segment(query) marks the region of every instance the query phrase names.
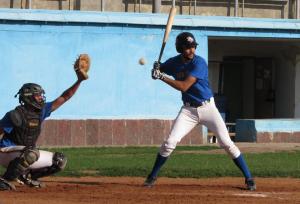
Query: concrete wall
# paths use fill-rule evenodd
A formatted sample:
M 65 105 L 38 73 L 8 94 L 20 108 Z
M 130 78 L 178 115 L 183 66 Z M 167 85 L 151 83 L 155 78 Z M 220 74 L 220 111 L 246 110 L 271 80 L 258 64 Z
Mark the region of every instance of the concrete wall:
M 76 81 L 76 77 L 72 65 L 78 53 L 87 53 L 91 56 L 92 62 L 89 79 L 83 83 L 74 97 L 51 115 L 50 120 L 45 121 L 42 134 L 39 140 L 39 145 L 46 146 L 69 146 L 124 145 L 156 145 L 161 144 L 171 128 L 172 120 L 177 114 L 182 103 L 180 99 L 180 93 L 159 81 L 152 80 L 150 74 L 152 64 L 158 57 L 164 31 L 164 26 L 149 27 L 133 25 L 81 24 L 49 23 L 45 24 L 32 22 L 13 22 L 0 24 L 0 34 L 1 56 L 6 56 L 3 60 L 3 73 L 7 81 L 1 80 L 0 85 L 0 93 L 7 99 L 0 102 L 1 110 L 1 116 L 18 104 L 18 100 L 13 97 L 23 83 L 34 82 L 42 85 L 46 92 L 47 101 L 52 101 Z M 200 126 L 184 138 L 181 144 L 202 144 L 205 140 L 204 127 Z M 176 55 L 175 45 L 175 37 L 181 30 L 174 30 L 171 34 L 163 56 L 163 60 L 172 56 Z M 207 59 L 207 37 L 198 34 L 199 47 L 200 55 Z M 148 62 L 145 66 L 138 65 L 138 59 L 143 56 Z
M 173 122 L 172 120 L 92 120 L 47 120 L 43 125 L 43 129 L 40 137 L 38 141 L 38 145 L 45 146 L 72 146 L 76 147 L 93 146 L 129 145 L 160 145 L 167 136 Z M 179 144 L 184 145 L 199 145 L 207 142 L 205 135 L 206 128 L 200 125 L 195 128 L 186 136 L 182 140 Z
M 164 118 L 169 119 L 175 117 L 181 104 L 180 93 L 160 82 L 151 79 L 150 72 L 152 64 L 157 58 L 161 43 L 164 30 L 160 28 L 154 28 L 102 26 L 62 25 L 5 25 L 1 24 L 0 31 L 1 56 L 7 56 L 3 59 L 4 73 L 9 81 L 1 81 L 0 93 L 7 99 L 1 102 L 1 114 L 4 114 L 6 110 L 14 107 L 18 102 L 13 96 L 24 82 L 35 82 L 40 84 L 45 88 L 47 100 L 52 101 L 57 97 L 76 80 L 72 65 L 74 60 L 79 53 L 88 53 L 92 59 L 92 63 L 89 80 L 84 82 L 74 97 L 64 106 L 53 113 L 53 118 L 75 119 L 98 118 Z M 163 60 L 176 54 L 174 46 L 174 39 L 178 31 L 171 35 L 164 54 Z M 139 57 L 144 57 L 149 62 L 144 66 L 138 65 Z M 11 85 L 6 86 L 7 82 Z
M 81 1 L 77 0 L 31 0 L 33 9 L 53 9 L 95 11 L 100 11 L 103 9 L 104 11 L 121 12 L 127 11 L 130 12 L 138 12 L 147 13 L 152 12 L 152 1 L 142 1 L 141 5 L 137 2 L 135 5 L 133 0 L 82 0 Z M 281 2 L 277 3 L 273 1 L 267 1 L 253 0 L 250 2 L 246 2 L 243 8 L 241 1 L 238 10 L 238 16 L 261 18 L 293 18 L 295 15 L 294 9 L 295 5 Z M 179 0 L 176 5 L 177 6 L 178 14 L 212 16 L 234 16 L 234 7 L 235 9 L 234 1 L 218 1 L 218 2 L 211 0 L 198 0 L 195 9 L 193 0 L 191 4 L 185 0 L 181 6 Z M 7 0 L 3 1 L 0 1 L 0 7 L 5 8 L 26 8 L 26 0 L 23 0 L 23 5 L 21 5 L 21 0 Z M 162 13 L 168 13 L 171 5 L 171 0 L 169 1 L 162 1 L 161 10 Z
M 280 143 L 284 142 L 289 143 L 300 143 L 300 119 L 257 119 L 259 120 L 251 119 L 241 119 L 237 120 L 236 127 L 236 136 L 235 138 L 237 142 L 246 142 L 269 143 Z
M 55 10 L 64 9 L 69 9 L 69 1 L 67 1 L 65 0 L 60 2 L 55 0 L 31 0 L 31 8 L 34 9 L 57 9 Z M 22 8 L 24 9 L 29 7 L 29 1 L 26 2 L 26 0 L 20 1 L 22 0 L 2 0 L 4 1 L 0 1 L 0 7 L 3 8 L 14 8 L 18 9 Z M 71 9 L 73 6 L 73 1 L 71 1 Z
M 101 11 L 103 8 L 103 11 L 118 12 L 125 12 L 125 4 L 120 0 L 102 0 L 103 4 L 101 4 L 101 0 L 81 0 L 81 5 L 80 10 L 91 11 Z M 133 6 L 131 6 L 129 11 L 133 11 Z

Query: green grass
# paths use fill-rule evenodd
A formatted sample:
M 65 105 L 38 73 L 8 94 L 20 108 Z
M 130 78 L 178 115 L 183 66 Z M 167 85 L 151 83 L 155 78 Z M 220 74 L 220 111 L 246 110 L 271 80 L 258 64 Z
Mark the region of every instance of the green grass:
M 100 148 L 73 148 L 47 149 L 50 151 L 59 151 L 64 153 L 68 158 L 68 164 L 65 170 L 57 175 L 64 176 L 140 176 L 145 177 L 151 170 L 159 147 L 102 147 Z M 202 154 L 198 152 L 220 148 L 213 146 L 195 146 L 191 147 L 183 146 L 178 146 L 170 158 L 162 169 L 160 176 L 175 177 L 191 177 L 195 178 L 206 177 L 241 176 L 243 176 L 230 158 L 225 154 Z M 255 177 L 295 177 L 300 178 L 300 151 L 293 152 L 261 153 L 243 154 L 252 172 Z

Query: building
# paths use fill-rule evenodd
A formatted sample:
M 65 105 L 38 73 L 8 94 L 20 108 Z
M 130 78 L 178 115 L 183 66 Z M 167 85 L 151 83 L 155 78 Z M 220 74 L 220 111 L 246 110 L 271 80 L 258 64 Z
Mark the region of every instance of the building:
M 159 14 L 145 13 L 68 11 L 29 9 L 0 9 L 0 38 L 2 62 L 5 69 L 3 73 L 6 78 L 1 81 L 0 91 L 5 100 L 0 105 L 2 114 L 15 106 L 17 101 L 12 97 L 22 84 L 30 81 L 42 84 L 46 91 L 48 100 L 55 99 L 73 80 L 72 62 L 78 53 L 90 53 L 92 60 L 91 78 L 82 87 L 77 95 L 65 106 L 52 115 L 52 119 L 46 123 L 41 142 L 42 145 L 84 146 L 89 145 L 151 145 L 160 144 L 163 137 L 167 134 L 181 104 L 179 93 L 163 84 L 152 81 L 150 77 L 151 63 L 157 59 L 167 17 L 165 13 Z M 176 54 L 174 44 L 176 35 L 182 31 L 187 30 L 194 33 L 199 43 L 197 53 L 206 59 L 209 65 L 211 85 L 222 107 L 227 122 L 234 122 L 238 119 L 263 119 L 286 118 L 293 119 L 289 137 L 299 132 L 295 123 L 300 114 L 300 81 L 299 52 L 300 24 L 298 19 L 249 18 L 214 16 L 176 15 L 174 26 L 162 58 L 165 59 Z M 207 142 L 207 131 L 200 126 L 201 131 L 196 130 L 183 140 L 182 144 L 198 144 Z M 140 57 L 145 57 L 148 62 L 143 68 L 137 63 Z M 273 121 L 265 121 L 264 126 L 272 127 Z M 268 128 L 269 132 L 281 130 Z M 258 141 L 256 137 L 248 136 L 254 140 Z

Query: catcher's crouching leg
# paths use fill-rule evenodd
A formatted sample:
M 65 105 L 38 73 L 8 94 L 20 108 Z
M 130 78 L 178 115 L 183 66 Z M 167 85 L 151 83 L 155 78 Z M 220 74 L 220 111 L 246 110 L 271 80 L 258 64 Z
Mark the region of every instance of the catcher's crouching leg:
M 2 178 L 0 178 L 0 191 L 9 190 L 16 190 L 15 186 L 13 186 L 15 185 L 11 183 Z
M 51 166 L 39 169 L 31 170 L 30 174 L 32 180 L 36 180 L 39 178 L 47 176 L 52 175 L 63 170 L 65 167 L 67 163 L 67 158 L 63 153 L 55 152 L 53 156 L 53 162 Z
M 4 172 L 3 179 L 4 179 L 8 181 L 14 181 L 18 179 L 18 177 L 26 173 L 30 165 L 37 161 L 40 155 L 39 154 L 39 150 L 34 148 L 26 148 L 22 151 L 21 155 L 10 162 L 5 173 Z

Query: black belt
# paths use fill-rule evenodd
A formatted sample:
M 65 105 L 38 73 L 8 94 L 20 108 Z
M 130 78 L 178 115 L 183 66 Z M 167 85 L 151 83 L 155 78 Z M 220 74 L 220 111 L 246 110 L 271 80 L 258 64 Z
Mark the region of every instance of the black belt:
M 211 99 L 206 100 L 202 102 L 184 102 L 184 106 L 192 107 L 196 108 L 207 104 L 211 101 L 210 100 Z

